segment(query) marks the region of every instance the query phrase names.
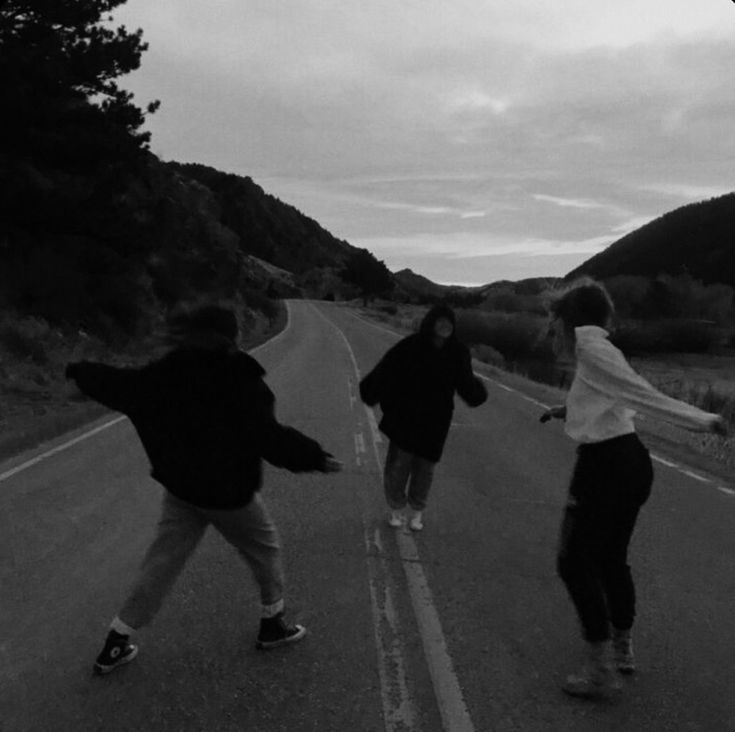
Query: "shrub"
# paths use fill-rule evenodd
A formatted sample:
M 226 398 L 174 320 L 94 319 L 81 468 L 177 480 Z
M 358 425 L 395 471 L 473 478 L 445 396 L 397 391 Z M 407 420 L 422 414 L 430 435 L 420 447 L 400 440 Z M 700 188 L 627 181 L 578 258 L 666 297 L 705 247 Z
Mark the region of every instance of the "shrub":
M 500 368 L 505 368 L 505 359 L 501 353 L 491 346 L 483 344 L 471 346 L 471 351 L 473 356 L 484 363 Z
M 13 356 L 20 359 L 28 359 L 38 364 L 45 364 L 49 360 L 45 341 L 48 337 L 51 330 L 47 322 L 39 318 L 28 317 L 17 320 L 7 316 L 0 325 L 0 344 Z
M 546 318 L 525 313 L 510 314 L 463 311 L 458 314 L 457 325 L 457 334 L 460 340 L 471 345 L 487 345 L 499 352 L 506 359 L 511 361 L 527 358 L 551 358 L 550 346 L 546 337 L 547 323 Z
M 611 337 L 612 342 L 627 354 L 659 353 L 668 352 L 693 353 L 704 353 L 711 349 L 719 339 L 719 331 L 706 321 L 668 319 L 653 321 L 624 321 L 614 332 Z

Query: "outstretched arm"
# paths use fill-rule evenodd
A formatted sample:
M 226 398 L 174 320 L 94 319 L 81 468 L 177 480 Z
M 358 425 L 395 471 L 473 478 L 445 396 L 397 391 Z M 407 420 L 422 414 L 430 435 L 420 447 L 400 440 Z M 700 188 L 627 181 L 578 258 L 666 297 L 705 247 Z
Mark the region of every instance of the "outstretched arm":
M 103 364 L 83 361 L 69 364 L 66 368 L 65 373 L 66 378 L 73 380 L 84 394 L 107 407 L 127 414 L 133 407 L 136 398 L 139 369 L 115 367 Z
M 324 450 L 319 443 L 292 427 L 280 424 L 275 417 L 274 410 L 275 398 L 268 386 L 261 379 L 256 386 L 255 405 L 262 458 L 276 467 L 283 468 L 293 472 L 336 472 L 342 469 L 342 463 Z
M 577 358 L 583 358 L 586 368 L 583 373 L 578 371 L 577 377 L 590 388 L 611 399 L 653 418 L 660 419 L 691 430 L 721 432 L 726 431 L 724 420 L 719 415 L 707 412 L 697 407 L 664 394 L 653 386 L 630 366 L 622 354 L 614 346 L 601 349 L 579 349 Z
M 462 351 L 460 369 L 457 387 L 457 392 L 462 399 L 471 407 L 475 407 L 484 403 L 487 398 L 487 391 L 483 383 L 473 372 L 472 367 L 471 355 L 468 349 L 463 347 Z

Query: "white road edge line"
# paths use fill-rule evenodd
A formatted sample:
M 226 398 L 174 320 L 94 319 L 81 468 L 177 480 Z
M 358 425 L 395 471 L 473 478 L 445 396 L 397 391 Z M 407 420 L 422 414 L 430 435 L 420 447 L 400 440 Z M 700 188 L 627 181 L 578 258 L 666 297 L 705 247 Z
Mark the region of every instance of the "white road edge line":
M 47 451 L 19 465 L 0 474 L 0 482 L 4 481 L 12 476 L 25 470 L 42 461 L 79 443 L 126 419 L 126 416 L 120 416 L 77 437 Z
M 412 536 L 402 532 L 398 532 L 398 541 L 403 567 L 407 578 L 409 592 L 417 621 L 433 685 L 445 732 L 474 732 L 474 728 L 452 663 L 428 582 L 421 566 L 418 548 Z M 358 381 L 360 374 L 354 353 L 343 331 L 313 306 L 317 313 L 340 334 L 348 350 Z M 376 442 L 372 440 L 378 473 L 382 473 L 382 462 Z M 364 404 L 370 426 L 376 423 L 374 414 L 370 417 L 371 409 Z
M 60 445 L 48 450 L 37 456 L 24 462 L 21 464 L 0 474 L 0 482 L 5 480 L 41 462 L 46 459 L 67 449 L 123 421 L 127 419 L 125 415 L 121 415 Z M 249 350 L 248 353 L 252 354 L 265 346 L 273 343 L 282 337 L 290 327 L 291 323 L 291 317 L 290 308 L 288 302 L 284 301 L 287 313 L 287 321 L 283 330 L 267 341 L 254 348 Z

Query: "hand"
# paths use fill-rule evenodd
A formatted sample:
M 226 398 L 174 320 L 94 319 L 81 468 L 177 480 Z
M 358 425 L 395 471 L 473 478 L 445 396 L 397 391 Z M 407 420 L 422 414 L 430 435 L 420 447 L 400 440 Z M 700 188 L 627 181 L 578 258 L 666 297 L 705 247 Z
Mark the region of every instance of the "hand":
M 324 462 L 323 472 L 328 473 L 338 472 L 342 470 L 344 466 L 342 462 L 338 460 L 331 455 L 327 455 Z
M 539 419 L 540 423 L 545 423 L 553 419 L 566 419 L 566 406 L 562 405 L 551 407 L 543 413 Z
M 728 426 L 726 421 L 719 415 L 712 423 L 710 427 L 712 432 L 718 435 L 725 437 L 728 435 Z

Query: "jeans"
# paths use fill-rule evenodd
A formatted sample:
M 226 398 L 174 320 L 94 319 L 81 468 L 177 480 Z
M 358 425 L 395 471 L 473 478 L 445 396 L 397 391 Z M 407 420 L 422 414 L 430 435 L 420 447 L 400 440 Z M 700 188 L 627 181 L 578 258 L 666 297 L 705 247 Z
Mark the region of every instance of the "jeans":
M 585 639 L 590 642 L 601 642 L 610 638 L 610 625 L 619 630 L 629 630 L 634 623 L 636 598 L 635 588 L 627 558 L 628 549 L 639 511 L 650 495 L 653 473 L 649 453 L 634 433 L 601 442 L 580 446 L 569 491 L 569 501 L 562 522 L 557 567 L 580 619 Z
M 387 504 L 393 509 L 397 510 L 405 507 L 407 503 L 413 510 L 420 511 L 425 508 L 428 496 L 432 483 L 435 463 L 413 454 L 404 451 L 391 441 L 389 445 L 384 471 L 384 487 Z
M 250 567 L 260 588 L 262 605 L 268 606 L 282 600 L 284 582 L 278 533 L 258 492 L 246 506 L 235 510 L 213 510 L 200 508 L 166 493 L 163 498 L 161 518 L 158 523 L 155 537 L 147 552 L 132 588 L 118 616 L 128 626 L 137 629 L 151 622 L 210 524 L 234 547 Z

